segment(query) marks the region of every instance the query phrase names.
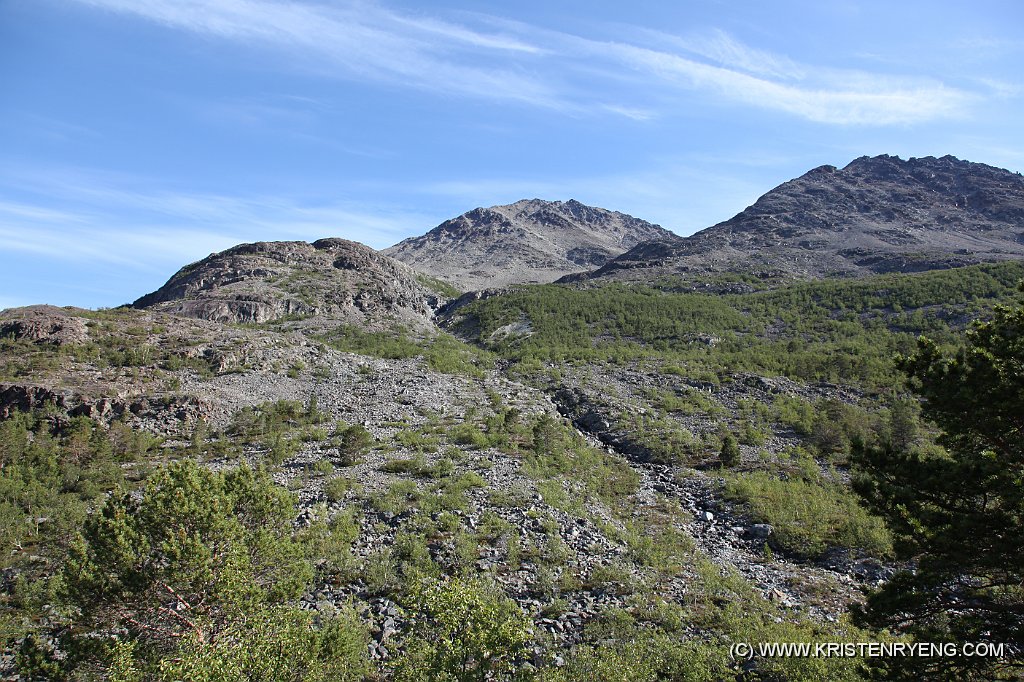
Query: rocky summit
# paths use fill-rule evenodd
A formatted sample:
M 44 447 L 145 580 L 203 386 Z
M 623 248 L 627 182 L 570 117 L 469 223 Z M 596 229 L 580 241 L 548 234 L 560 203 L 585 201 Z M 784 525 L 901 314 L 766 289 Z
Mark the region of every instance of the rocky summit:
M 1024 177 L 1017 173 L 948 156 L 903 159 L 893 156 L 860 157 L 841 169 L 826 164 L 765 193 L 753 205 L 728 220 L 684 238 L 671 235 L 640 244 L 591 273 L 566 279 L 606 278 L 639 282 L 672 275 L 697 279 L 718 273 L 748 273 L 767 280 L 862 276 L 874 273 L 923 271 L 1024 257 Z
M 343 239 L 331 238 L 312 242 L 262 242 L 239 245 L 182 268 L 160 289 L 135 301 L 133 306 L 218 322 L 263 323 L 284 319 L 319 322 L 329 320 L 376 326 L 386 320 L 390 324 L 396 321 L 414 328 L 428 326 L 433 312 L 444 298 L 430 286 L 438 284 L 364 245 Z
M 502 206 L 475 209 L 441 224 L 424 235 L 407 239 L 383 252 L 423 272 L 451 283 L 462 290 L 476 290 L 522 283 L 549 283 L 564 275 L 590 271 L 641 242 L 671 236 L 670 232 L 658 226 L 622 213 L 585 205 L 573 199 L 565 202 L 533 199 Z

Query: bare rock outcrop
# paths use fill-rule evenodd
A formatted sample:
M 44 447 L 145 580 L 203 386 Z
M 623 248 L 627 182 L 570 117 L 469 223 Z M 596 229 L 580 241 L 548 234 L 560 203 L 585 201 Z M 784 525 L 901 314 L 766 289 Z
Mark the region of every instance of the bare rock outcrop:
M 533 199 L 502 206 L 475 209 L 443 223 L 424 235 L 406 240 L 383 252 L 425 273 L 451 283 L 462 290 L 475 290 L 526 283 L 549 283 L 564 275 L 592 270 L 639 243 L 672 234 L 661 227 L 619 212 L 588 206 L 574 200 L 564 202 Z
M 70 391 L 29 384 L 14 384 L 0 383 L 0 420 L 9 419 L 14 413 L 42 409 L 52 410 L 55 419 L 83 416 L 105 424 L 119 419 L 158 432 L 169 433 L 179 431 L 182 425 L 194 425 L 210 411 L 208 402 L 192 395 L 165 396 L 159 397 L 143 396 L 127 399 L 106 396 L 92 397 Z
M 182 268 L 160 289 L 135 301 L 133 306 L 218 322 L 237 323 L 264 323 L 288 318 L 314 325 L 325 321 L 354 323 L 373 327 L 396 322 L 415 328 L 428 328 L 434 312 L 446 299 L 420 281 L 410 268 L 361 244 L 332 237 L 314 242 L 261 242 L 239 245 Z
M 890 272 L 913 272 L 1024 258 L 1024 177 L 1017 173 L 948 156 L 901 159 L 894 156 L 860 157 L 843 168 L 824 165 L 773 189 L 735 217 L 685 238 L 671 235 L 641 244 L 590 273 L 572 276 L 563 281 L 598 280 L 652 281 L 666 276 L 693 280 L 724 273 L 743 273 L 767 280 L 862 276 Z
M 85 319 L 75 314 L 77 309 L 71 308 L 66 309 L 48 305 L 34 305 L 21 308 L 6 310 L 0 320 L 0 336 L 40 344 L 48 344 L 58 346 L 82 344 L 89 337 Z

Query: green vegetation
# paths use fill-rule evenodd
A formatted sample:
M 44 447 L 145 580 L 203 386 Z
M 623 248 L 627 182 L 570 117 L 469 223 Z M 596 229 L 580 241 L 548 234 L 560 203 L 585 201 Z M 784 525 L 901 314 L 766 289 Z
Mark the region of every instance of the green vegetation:
M 159 675 L 161 682 L 184 680 L 199 682 L 248 682 L 252 680 L 265 680 L 307 682 L 343 682 L 364 680 L 371 670 L 366 654 L 368 637 L 363 626 L 351 612 L 344 611 L 319 624 L 308 614 L 291 607 L 257 609 L 246 613 L 244 618 L 232 622 L 214 642 L 201 641 L 191 634 L 184 642 L 177 658 L 166 660 L 161 663 Z M 110 672 L 113 679 L 117 673 L 127 677 L 123 661 L 117 661 Z
M 406 329 L 397 327 L 389 331 L 368 332 L 351 325 L 342 325 L 319 339 L 338 350 L 387 359 L 402 359 L 422 356 L 431 368 L 441 373 L 471 376 L 481 376 L 483 370 L 494 366 L 493 354 L 460 341 L 449 334 L 441 333 L 423 340 L 415 340 L 409 337 Z
M 235 414 L 227 430 L 229 434 L 250 442 L 262 440 L 306 426 L 321 424 L 325 421 L 326 417 L 317 407 L 314 397 L 305 405 L 299 401 L 291 400 L 284 400 L 262 403 L 252 407 L 246 407 Z
M 888 556 L 892 550 L 891 538 L 881 518 L 871 515 L 858 504 L 858 499 L 847 487 L 836 484 L 794 478 L 783 480 L 763 472 L 734 475 L 727 479 L 726 489 L 727 495 L 747 505 L 755 519 L 772 525 L 775 530 L 772 537 L 785 550 L 800 555 L 814 557 L 833 547 L 857 548 L 873 556 Z
M 154 455 L 160 443 L 159 439 L 116 422 L 107 429 L 84 417 L 60 420 L 41 411 L 30 413 L 16 413 L 0 424 L 0 568 L 22 555 L 38 552 L 37 545 L 64 542 L 84 518 L 90 503 L 125 480 L 125 474 L 133 474 L 144 461 Z
M 527 287 L 470 304 L 463 313 L 478 325 L 479 339 L 489 339 L 496 329 L 525 318 L 533 329 L 529 336 L 505 338 L 493 347 L 501 355 L 528 365 L 537 362 L 624 362 L 642 358 L 658 358 L 692 376 L 720 375 L 727 372 L 747 371 L 770 375 L 781 374 L 805 381 L 834 381 L 888 389 L 902 382 L 890 359 L 896 351 L 911 351 L 916 336 L 925 332 L 940 342 L 951 343 L 966 320 L 988 314 L 994 304 L 1009 300 L 1016 282 L 1024 276 L 1024 264 L 1009 262 L 908 275 L 884 275 L 861 280 L 800 283 L 776 290 L 742 295 L 709 295 L 697 293 L 676 293 L 639 286 L 612 285 L 582 290 L 554 285 Z
M 660 417 L 638 411 L 632 411 L 622 417 L 617 425 L 629 431 L 633 439 L 649 453 L 650 461 L 663 464 L 691 464 L 702 457 L 712 446 L 684 428 L 679 427 L 675 421 L 666 417 Z
M 338 350 L 374 357 L 389 359 L 402 359 L 419 356 L 424 352 L 421 345 L 408 338 L 404 330 L 398 329 L 392 332 L 369 332 L 353 325 L 342 325 L 325 336 L 321 339 Z
M 349 425 L 339 424 L 334 433 L 332 442 L 336 444 L 340 463 L 344 467 L 353 466 L 358 463 L 363 455 L 376 441 L 366 428 L 361 425 Z
M 217 474 L 187 461 L 160 469 L 148 480 L 140 498 L 126 492 L 115 494 L 83 524 L 81 533 L 72 543 L 54 591 L 74 629 L 55 622 L 53 629 L 63 655 L 57 656 L 33 637 L 26 639 L 19 658 L 22 674 L 31 677 L 81 677 L 112 670 L 129 679 L 247 679 L 258 670 L 275 670 L 272 679 L 359 679 L 366 670 L 364 632 L 350 616 L 314 624 L 310 616 L 288 605 L 303 592 L 314 573 L 303 543 L 293 532 L 294 501 L 286 491 L 272 484 L 266 473 L 244 467 Z M 251 642 L 252 646 L 239 648 L 239 641 Z M 273 643 L 261 640 L 274 635 Z
M 315 395 L 306 404 L 293 400 L 281 400 L 262 403 L 252 407 L 243 408 L 234 415 L 225 432 L 240 443 L 259 446 L 265 449 L 267 461 L 277 466 L 297 451 L 303 440 L 315 440 L 320 434 L 320 429 L 313 428 L 327 421 L 327 416 L 318 409 Z
M 357 488 L 357 483 L 351 478 L 343 475 L 339 475 L 331 478 L 325 482 L 323 487 L 324 493 L 328 500 L 332 502 L 340 501 L 345 498 L 346 493 Z
M 740 463 L 741 459 L 741 452 L 736 438 L 731 434 L 726 434 L 722 439 L 722 443 L 719 458 L 723 467 L 733 467 Z
M 963 348 L 944 354 L 933 341 L 922 338 L 915 353 L 899 362 L 923 400 L 923 415 L 941 427 L 940 449 L 915 445 L 916 434 L 907 428 L 905 409 L 893 406 L 889 439 L 856 448 L 855 461 L 862 473 L 856 487 L 892 527 L 901 556 L 916 561 L 916 571 L 903 571 L 871 596 L 859 616 L 861 623 L 911 632 L 919 641 L 995 643 L 1010 647 L 1002 656 L 883 662 L 882 667 L 888 679 L 1019 679 L 1024 669 L 1024 548 L 1024 447 L 1022 417 L 1024 413 L 1024 308 L 998 307 L 992 320 L 972 327 Z
M 423 274 L 417 274 L 416 279 L 420 284 L 437 293 L 449 298 L 457 298 L 462 292 L 451 284 L 443 280 Z
M 173 371 L 191 369 L 204 378 L 211 377 L 219 371 L 214 357 L 198 357 L 188 351 L 197 340 L 185 334 L 173 335 L 167 333 L 166 327 L 145 319 L 140 311 L 124 309 L 94 311 L 76 310 L 72 316 L 88 319 L 86 336 L 83 340 L 62 344 L 40 343 L 15 338 L 11 335 L 0 336 L 0 380 L 15 380 L 28 377 L 59 376 L 77 363 L 85 363 L 106 370 L 124 370 L 152 378 L 158 376 L 160 369 Z
M 465 381 L 464 416 L 446 406 L 402 405 L 391 423 L 331 425 L 315 401 L 273 401 L 242 409 L 220 433 L 199 422 L 189 442 L 158 440 L 116 422 L 108 426 L 48 409 L 0 420 L 0 569 L 0 627 L 25 679 L 221 680 L 855 680 L 872 673 L 883 678 L 1011 679 L 1021 673 L 1019 659 L 876 660 L 878 671 L 849 658 L 758 658 L 747 667 L 728 653 L 733 642 L 859 642 L 907 636 L 922 641 L 1021 643 L 1021 412 L 1024 312 L 1001 309 L 1024 265 L 1008 263 L 917 275 L 809 283 L 727 297 L 680 291 L 678 283 L 576 290 L 555 286 L 528 287 L 468 305 L 466 326 L 484 339 L 511 322 L 529 322 L 531 335 L 505 335 L 486 352 L 444 334 L 420 340 L 401 328 L 379 333 L 341 326 L 320 340 L 347 351 L 393 359 L 420 357 L 432 370 L 479 378 L 500 357 L 531 383 L 571 388 L 602 376 L 575 363 L 622 363 L 608 396 L 610 430 L 624 432 L 638 457 L 662 465 L 638 474 L 637 464 L 592 445 L 562 417 L 506 407 L 491 380 Z M 740 575 L 709 562 L 694 542 L 687 510 L 664 490 L 686 484 L 684 466 L 704 467 L 723 480 L 726 499 L 774 529 L 761 560 L 770 571 L 779 556 L 812 561 L 840 548 L 879 557 L 909 559 L 915 567 L 874 592 L 852 622 L 820 622 L 770 600 Z M 214 365 L 165 340 L 166 331 L 127 312 L 90 313 L 90 342 L 61 349 L 0 338 L 3 376 L 50 376 L 86 359 L 126 376 Z M 839 582 L 792 570 L 807 611 L 828 604 Z M 342 381 L 309 358 L 275 365 L 277 373 Z M 971 316 L 994 317 L 970 333 L 967 349 L 954 348 Z M 274 485 L 260 462 L 279 465 L 289 489 Z M 919 332 L 934 338 L 898 364 L 892 354 L 913 352 Z M 291 488 L 314 500 L 299 516 Z M 759 375 L 783 374 L 814 386 L 801 387 Z M 372 664 L 367 651 L 389 650 L 389 662 Z M 564 625 L 575 633 L 568 646 L 556 635 Z M 851 475 L 868 508 L 849 488 Z M 532 600 L 525 610 L 509 598 Z M 922 408 L 907 387 L 926 398 Z
M 444 582 L 422 581 L 412 589 L 406 607 L 421 615 L 418 626 L 408 638 L 405 652 L 396 665 L 395 680 L 436 680 L 440 682 L 465 682 L 495 679 L 509 679 L 525 658 L 530 637 L 530 624 L 516 604 L 498 590 L 477 582 L 453 578 Z
M 706 682 L 746 678 L 738 671 L 728 652 L 730 642 L 808 642 L 867 641 L 873 638 L 869 634 L 846 623 L 824 626 L 805 621 L 797 622 L 780 617 L 780 611 L 764 599 L 743 579 L 703 560 L 691 558 L 696 574 L 689 581 L 687 598 L 683 604 L 670 602 L 649 591 L 634 596 L 629 607 L 608 609 L 584 628 L 583 641 L 565 653 L 565 666 L 542 669 L 537 679 L 579 682 L 592 679 L 632 681 L 680 680 Z M 848 658 L 757 658 L 755 667 L 761 679 L 800 681 L 833 680 L 842 681 L 862 679 L 860 661 Z M 706 629 L 717 634 L 709 639 L 694 639 L 688 632 L 693 627 Z
M 561 480 L 580 488 L 580 493 L 564 499 L 562 504 L 569 505 L 577 512 L 582 511 L 581 505 L 591 497 L 602 500 L 612 505 L 621 504 L 625 498 L 636 492 L 639 484 L 639 475 L 621 459 L 611 457 L 587 445 L 579 435 L 551 417 L 544 415 L 535 422 L 531 430 L 532 440 L 525 454 L 523 470 L 533 478 Z

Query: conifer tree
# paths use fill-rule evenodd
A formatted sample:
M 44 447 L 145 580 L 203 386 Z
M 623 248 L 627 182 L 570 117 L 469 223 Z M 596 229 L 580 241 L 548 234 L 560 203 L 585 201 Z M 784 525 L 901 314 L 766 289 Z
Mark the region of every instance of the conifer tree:
M 934 342 L 922 338 L 915 353 L 899 362 L 923 400 L 922 414 L 943 430 L 937 441 L 945 450 L 914 447 L 903 438 L 857 449 L 856 460 L 863 472 L 856 485 L 869 504 L 886 518 L 897 539 L 897 550 L 913 564 L 871 595 L 856 615 L 865 624 L 910 632 L 918 641 L 1003 644 L 1003 657 L 905 658 L 885 663 L 889 678 L 1017 679 L 1024 671 L 1024 308 L 997 307 L 993 319 L 968 331 L 966 346 L 954 354 L 943 353 Z
M 68 622 L 52 624 L 60 655 L 34 638 L 26 638 L 18 656 L 23 679 L 227 680 L 360 680 L 367 670 L 365 634 L 352 616 L 314 619 L 293 605 L 314 575 L 306 547 L 294 533 L 295 499 L 264 471 L 241 467 L 217 473 L 188 460 L 155 470 L 139 496 L 126 492 L 115 493 L 86 521 L 79 536 L 72 543 L 58 583 L 61 610 Z
M 720 455 L 720 461 L 723 467 L 733 467 L 740 463 L 741 459 L 741 453 L 737 439 L 730 433 L 726 433 L 722 439 Z

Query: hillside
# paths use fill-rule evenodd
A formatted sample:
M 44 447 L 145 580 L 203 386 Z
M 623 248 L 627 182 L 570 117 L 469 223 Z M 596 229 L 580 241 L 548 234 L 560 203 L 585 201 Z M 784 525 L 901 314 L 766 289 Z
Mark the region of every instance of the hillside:
M 889 643 L 894 633 L 849 617 L 864 601 L 917 565 L 897 529 L 858 496 L 866 473 L 860 452 L 894 447 L 914 461 L 947 461 L 944 441 L 897 362 L 926 334 L 946 354 L 963 344 L 968 326 L 1019 300 L 1024 261 L 791 282 L 802 270 L 758 288 L 747 273 L 705 271 L 738 288 L 730 293 L 594 278 L 587 287 L 545 284 L 470 292 L 452 302 L 443 284 L 361 244 L 331 240 L 243 244 L 183 268 L 161 289 L 122 309 L 100 310 L 38 306 L 0 311 L 0 622 L 5 624 L 1 679 L 199 679 L 229 670 L 247 678 L 357 680 L 477 679 L 570 682 L 594 680 L 874 680 L 859 657 L 736 656 L 734 642 Z M 981 679 L 1019 679 L 1019 655 L 981 660 Z M 1010 516 L 996 536 L 1018 537 L 1019 524 Z M 1019 383 L 1014 344 L 1006 375 Z M 1018 593 L 998 596 L 1019 610 Z M 1020 390 L 998 400 L 1015 406 Z
M 430 329 L 433 312 L 445 298 L 438 291 L 447 289 L 400 263 L 356 242 L 333 238 L 313 242 L 263 242 L 239 245 L 182 268 L 160 289 L 135 301 L 133 307 L 219 322 L 259 324 L 283 320 L 295 320 L 319 327 L 345 322 L 376 328 L 397 323 L 420 329 Z
M 534 199 L 520 201 L 509 205 L 475 209 L 441 224 L 424 235 L 408 239 L 382 252 L 418 270 L 448 282 L 463 290 L 475 290 L 521 283 L 549 283 L 568 273 L 586 272 L 600 266 L 640 242 L 672 235 L 667 230 L 625 214 L 588 206 L 574 200 L 553 202 Z
M 926 271 L 985 262 L 1024 258 L 1024 178 L 1013 172 L 952 157 L 905 159 L 886 155 L 858 158 L 843 168 L 821 166 L 766 193 L 751 206 L 730 219 L 685 238 L 671 236 L 641 244 L 590 273 L 568 277 L 566 281 L 593 279 L 625 281 L 649 281 L 670 276 L 693 280 L 724 273 L 744 273 L 767 280 L 862 276 L 873 273 Z
M 440 636 L 419 614 L 414 587 L 421 578 L 459 586 L 531 633 L 526 650 L 510 640 L 509 663 L 587 680 L 597 660 L 635 667 L 641 659 L 667 673 L 682 664 L 694 680 L 740 679 L 723 641 L 863 641 L 876 635 L 836 624 L 864 588 L 880 584 L 893 573 L 891 538 L 880 520 L 859 507 L 846 484 L 851 443 L 888 437 L 898 379 L 891 354 L 910 348 L 917 333 L 954 343 L 968 321 L 1011 299 L 1021 267 L 1008 263 L 909 275 L 894 274 L 856 282 L 819 282 L 730 297 L 614 285 L 583 290 L 545 285 L 492 296 L 455 308 L 445 322 L 489 350 L 467 345 L 445 334 L 417 343 L 397 328 L 375 332 L 336 320 L 337 328 L 226 324 L 149 310 L 89 311 L 44 307 L 6 311 L 0 321 L 1 451 L 11 511 L 1 539 L 10 596 L 6 616 L 47 637 L 70 637 L 58 614 L 38 614 L 16 578 L 43 579 L 61 564 L 67 536 L 110 487 L 158 476 L 165 459 L 199 462 L 207 471 L 232 471 L 240 462 L 269 468 L 275 482 L 294 492 L 296 506 L 283 508 L 310 557 L 308 579 L 288 604 L 325 622 L 341 621 L 358 643 L 347 649 L 357 668 L 390 678 L 393 662 L 408 666 L 423 637 Z M 852 661 L 758 660 L 779 679 L 858 679 Z M 921 444 L 932 442 L 926 425 L 916 426 Z M 730 437 L 735 459 L 722 459 Z M 29 517 L 67 520 L 27 524 Z

